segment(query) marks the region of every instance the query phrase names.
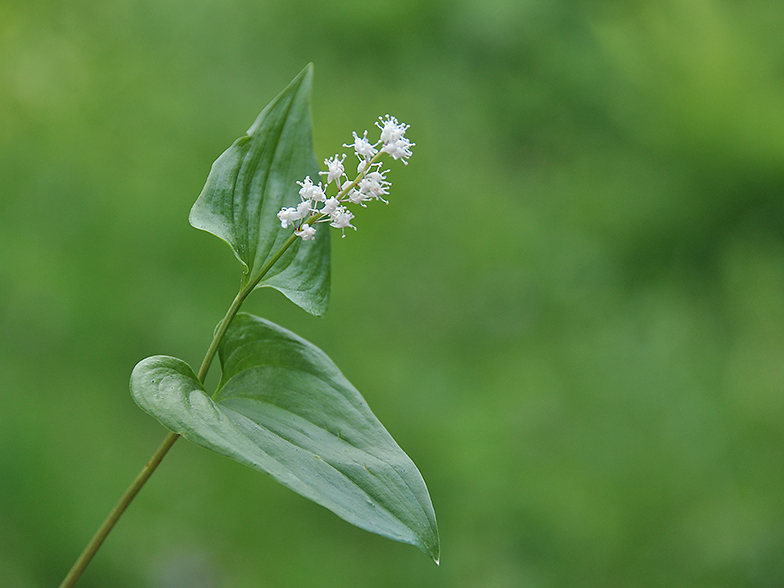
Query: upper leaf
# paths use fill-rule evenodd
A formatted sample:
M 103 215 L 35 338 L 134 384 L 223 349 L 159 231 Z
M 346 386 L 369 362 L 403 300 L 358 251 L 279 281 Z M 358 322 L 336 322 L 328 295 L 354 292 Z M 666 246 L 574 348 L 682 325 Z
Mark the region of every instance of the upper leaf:
M 131 392 L 139 406 L 173 431 L 194 442 L 268 474 L 287 487 L 325 507 L 356 526 L 393 539 L 418 546 L 438 562 L 440 548 L 435 516 L 429 494 L 419 471 L 370 410 L 364 399 L 321 350 L 282 327 L 245 313 L 237 314 L 219 349 L 223 373 L 219 389 L 210 399 L 188 365 L 178 359 L 156 355 L 137 364 L 131 379 Z
M 291 234 L 293 229 L 282 229 L 276 214 L 284 206 L 295 206 L 300 202 L 297 183 L 309 175 L 317 183 L 319 167 L 313 150 L 310 99 L 313 71 L 311 63 L 260 114 L 245 136 L 238 139 L 215 161 L 202 191 L 192 208 L 189 219 L 192 226 L 214 234 L 228 243 L 243 266 L 246 281 L 252 280 Z M 305 242 L 298 239 L 265 276 L 259 285 L 272 287 L 280 291 L 296 304 L 312 314 L 324 315 L 328 304 L 330 280 L 330 231 L 320 231 L 316 239 Z

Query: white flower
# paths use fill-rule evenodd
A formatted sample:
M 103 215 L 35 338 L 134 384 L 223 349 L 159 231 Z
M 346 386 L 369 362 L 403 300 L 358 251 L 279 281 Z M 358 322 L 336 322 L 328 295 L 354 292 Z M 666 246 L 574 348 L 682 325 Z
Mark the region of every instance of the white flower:
M 380 140 L 385 144 L 394 143 L 401 139 L 409 126 L 402 123 L 399 123 L 397 119 L 387 114 L 385 120 L 379 117 L 379 122 L 374 123 L 382 130 Z
M 352 189 L 347 195 L 347 200 L 351 203 L 356 204 L 360 204 L 365 207 L 364 201 L 365 202 L 372 199 L 372 196 L 360 190 Z
M 303 241 L 310 240 L 315 237 L 316 229 L 313 227 L 311 227 L 306 223 L 302 225 L 301 230 L 295 231 L 295 235 L 302 238 Z
M 350 222 L 354 217 L 353 213 L 352 213 L 343 206 L 339 206 L 331 215 L 332 223 L 331 221 L 330 226 L 341 229 L 343 232 L 343 237 L 345 237 L 345 228 L 349 228 L 357 229 Z
M 412 154 L 410 148 L 415 145 L 403 135 L 410 126 L 400 122 L 394 117 L 386 114 L 386 119 L 380 118 L 375 124 L 381 131 L 380 140 L 383 144 L 381 151 L 390 155 L 392 158 L 397 160 L 402 159 L 404 164 L 408 164 L 407 160 Z
M 327 178 L 326 185 L 334 181 L 339 181 L 345 172 L 343 162 L 347 156 L 344 153 L 339 160 L 337 153 L 333 158 L 329 158 L 324 160 L 325 165 L 329 168 L 327 172 L 321 171 L 319 175 L 327 175 Z
M 308 175 L 303 182 L 297 182 L 301 187 L 299 194 L 302 200 L 305 201 L 314 200 L 318 202 L 323 202 L 326 198 L 324 191 L 320 184 L 315 186 Z
M 286 229 L 291 224 L 295 221 L 301 218 L 298 214 L 297 209 L 293 208 L 287 208 L 283 207 L 277 215 L 281 223 L 282 228 Z
M 410 147 L 416 145 L 410 142 L 407 138 L 402 137 L 393 142 L 387 143 L 382 147 L 381 151 L 390 155 L 394 160 L 403 159 L 403 163 L 407 165 L 408 161 L 407 160 L 412 154 Z
M 344 198 L 345 198 L 354 203 L 361 201 L 362 200 L 354 200 L 361 195 L 356 188 L 352 188 L 345 194 Z M 341 192 L 347 189 L 353 182 L 350 180 L 346 180 L 341 187 Z
M 360 159 L 367 158 L 371 158 L 379 152 L 367 139 L 367 130 L 365 130 L 363 136 L 364 137 L 359 137 L 356 132 L 353 132 L 354 142 L 351 144 L 344 144 L 343 147 L 353 147 L 357 155 Z
M 360 193 L 369 197 L 379 199 L 385 202 L 387 202 L 381 197 L 388 194 L 386 187 L 390 183 L 385 181 L 381 172 L 371 172 L 360 181 L 359 188 Z
M 339 201 L 336 197 L 331 197 L 325 201 L 324 205 L 319 212 L 330 215 L 339 207 Z
M 365 159 L 361 159 L 357 167 L 357 174 L 359 175 L 363 173 L 369 162 L 369 160 Z
M 312 210 L 310 201 L 305 201 L 298 204 L 296 208 L 290 207 L 283 207 L 277 216 L 281 222 L 282 229 L 289 228 L 287 227 L 296 223 L 294 222 L 308 217 Z
M 387 181 L 385 175 L 389 170 L 380 171 L 374 171 L 370 172 L 366 175 L 366 179 L 373 183 L 374 187 L 374 191 L 383 191 L 384 194 L 388 193 L 385 188 L 391 185 L 391 183 Z

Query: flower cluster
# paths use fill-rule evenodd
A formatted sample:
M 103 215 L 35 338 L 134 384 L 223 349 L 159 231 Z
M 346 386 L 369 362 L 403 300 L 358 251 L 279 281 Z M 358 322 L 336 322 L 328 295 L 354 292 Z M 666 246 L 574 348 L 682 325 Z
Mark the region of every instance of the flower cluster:
M 353 149 L 359 161 L 356 177 L 352 180 L 346 172 L 344 165 L 346 154 L 336 155 L 323 161 L 328 169 L 318 173 L 325 178 L 316 185 L 309 176 L 297 183 L 300 187 L 299 194 L 301 201 L 296 207 L 284 207 L 277 215 L 283 228 L 294 227 L 296 235 L 304 240 L 314 239 L 316 232 L 315 223 L 329 222 L 330 226 L 341 229 L 345 238 L 345 228 L 357 229 L 350 222 L 355 216 L 345 205 L 358 204 L 364 207 L 368 201 L 375 199 L 387 203 L 385 199 L 390 183 L 386 179 L 387 170 L 382 170 L 381 156 L 385 154 L 406 164 L 414 144 L 404 136 L 409 126 L 399 122 L 396 118 L 386 115 L 374 124 L 381 130 L 380 139 L 373 144 L 367 139 L 367 129 L 361 137 L 353 131 L 354 142 L 342 146 Z M 334 183 L 336 194 L 328 197 L 327 192 Z

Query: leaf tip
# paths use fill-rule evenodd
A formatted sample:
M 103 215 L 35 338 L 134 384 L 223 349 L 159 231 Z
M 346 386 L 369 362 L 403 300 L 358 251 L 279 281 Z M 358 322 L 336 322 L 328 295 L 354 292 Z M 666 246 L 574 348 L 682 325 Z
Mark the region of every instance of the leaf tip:
M 427 552 L 435 564 L 440 567 L 440 561 L 441 557 L 440 550 L 440 542 L 437 536 L 436 542 L 432 547 L 428 547 Z
M 428 555 L 437 566 L 440 566 L 441 553 L 440 552 L 440 538 L 437 527 L 434 520 L 432 520 L 429 528 L 417 534 L 417 540 L 413 544 L 421 551 Z
M 293 87 L 298 86 L 305 84 L 309 90 L 311 84 L 314 73 L 314 66 L 313 62 L 309 62 L 292 81 L 289 85 L 289 87 Z

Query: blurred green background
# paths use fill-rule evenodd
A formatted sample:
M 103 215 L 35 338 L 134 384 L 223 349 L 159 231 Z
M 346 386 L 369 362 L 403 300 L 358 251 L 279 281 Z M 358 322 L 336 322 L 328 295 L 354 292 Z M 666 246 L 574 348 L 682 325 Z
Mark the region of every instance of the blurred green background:
M 79 586 L 172 588 L 321 587 L 779 587 L 784 580 L 784 3 L 767 1 L 381 0 L 374 2 L 155 0 L 2 1 L 0 14 L 0 585 L 19 588 L 56 586 L 107 512 L 165 435 L 162 426 L 136 408 L 128 392 L 128 377 L 137 360 L 163 352 L 197 365 L 238 284 L 239 268 L 226 244 L 189 226 L 186 218 L 214 160 L 309 60 L 317 65 L 313 109 L 316 152 L 321 160 L 387 112 L 410 124 L 415 150 L 410 166 L 393 165 L 390 206 L 372 205 L 355 219 L 359 230 L 333 242 L 333 299 L 326 319 L 310 317 L 272 290 L 255 294 L 245 309 L 274 320 L 319 345 L 333 358 L 424 473 L 436 508 L 443 543 L 440 569 L 415 549 L 359 531 L 254 471 L 180 441 L 112 533 Z

